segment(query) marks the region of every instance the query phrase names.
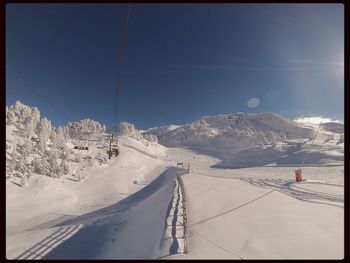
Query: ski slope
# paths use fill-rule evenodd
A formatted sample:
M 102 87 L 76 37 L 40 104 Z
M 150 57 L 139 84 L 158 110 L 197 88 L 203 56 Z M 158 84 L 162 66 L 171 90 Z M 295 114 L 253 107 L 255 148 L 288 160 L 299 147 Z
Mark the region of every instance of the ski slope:
M 302 169 L 303 182 L 295 183 L 294 173 L 311 144 L 306 139 L 293 139 L 279 142 L 270 146 L 243 148 L 237 151 L 213 151 L 209 148 L 178 147 L 168 148 L 155 142 L 147 144 L 126 135 L 120 138 L 121 153 L 118 157 L 82 170 L 77 170 L 75 175 L 65 175 L 57 179 L 39 175 L 30 177 L 26 187 L 19 187 L 9 181 L 6 182 L 6 258 L 11 259 L 244 259 L 342 259 L 344 255 L 344 164 L 343 157 L 344 145 L 335 140 L 316 139 Z M 189 232 L 189 252 L 184 255 L 179 253 L 183 244 L 179 201 L 180 197 L 175 179 L 176 171 L 172 166 L 179 162 L 190 165 L 190 173 L 182 175 L 185 187 Z M 88 154 L 94 156 L 100 152 L 96 145 L 92 145 Z
M 59 226 L 54 226 L 70 218 L 71 219 L 114 204 L 130 196 L 134 193 L 142 189 L 156 178 L 169 166 L 168 162 L 152 159 L 150 157 L 132 149 L 122 147 L 121 155 L 117 158 L 112 160 L 106 164 L 79 171 L 76 176 L 64 176 L 55 180 L 51 178 L 43 176 L 31 177 L 27 187 L 21 188 L 7 181 L 6 190 L 6 196 L 7 258 L 16 258 L 21 254 L 43 239 L 49 237 L 57 231 Z M 120 141 L 125 142 L 133 143 L 136 148 L 140 143 L 130 138 L 125 138 Z M 40 258 L 46 254 L 44 253 L 37 256 Z M 81 181 L 76 181 L 79 176 Z M 136 184 L 132 183 L 137 180 Z M 23 258 L 27 258 L 26 254 Z

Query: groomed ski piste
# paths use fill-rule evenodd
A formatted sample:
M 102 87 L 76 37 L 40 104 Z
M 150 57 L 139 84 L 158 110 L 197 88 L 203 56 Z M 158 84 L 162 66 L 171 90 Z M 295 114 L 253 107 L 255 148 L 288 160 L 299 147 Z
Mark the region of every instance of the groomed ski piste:
M 76 171 L 74 175 L 70 174 L 55 178 L 39 175 L 30 177 L 25 187 L 19 187 L 10 181 L 6 180 L 6 258 L 11 259 L 342 259 L 344 255 L 344 179 L 343 143 L 339 143 L 338 138 L 327 140 L 323 137 L 317 138 L 311 148 L 308 159 L 302 167 L 302 182 L 295 182 L 295 170 L 310 146 L 310 139 L 283 140 L 271 145 L 247 148 L 223 160 L 216 152 L 211 154 L 209 148 L 203 152 L 193 147 L 167 147 L 155 142 L 146 144 L 127 135 L 119 137 L 120 155 L 101 164 Z M 86 155 L 93 156 L 103 153 L 96 143 L 91 143 Z M 270 162 L 276 155 L 276 149 L 284 149 L 284 154 L 278 153 L 279 162 Z M 184 169 L 177 169 L 177 163 L 184 163 Z M 179 176 L 183 182 L 184 192 L 180 186 Z

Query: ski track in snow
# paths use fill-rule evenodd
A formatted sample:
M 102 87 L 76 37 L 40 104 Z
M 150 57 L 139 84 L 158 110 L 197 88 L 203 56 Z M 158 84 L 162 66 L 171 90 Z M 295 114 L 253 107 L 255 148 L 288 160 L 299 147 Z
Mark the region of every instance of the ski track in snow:
M 244 179 L 240 179 L 253 185 L 261 187 L 275 190 L 303 201 L 311 202 L 321 204 L 339 207 L 342 208 L 344 207 L 343 202 L 344 204 L 344 196 L 340 195 L 334 195 L 327 193 L 322 192 L 314 191 L 300 187 L 304 183 L 297 183 L 293 180 L 288 181 L 279 179 L 255 179 L 257 178 Z
M 343 208 L 344 199 L 344 195 L 335 195 L 303 188 L 299 185 L 308 184 L 316 184 L 332 186 L 337 187 L 344 187 L 343 185 L 326 183 L 318 182 L 307 182 L 296 183 L 295 180 L 273 179 L 261 179 L 255 178 L 233 177 L 210 175 L 205 173 L 197 172 L 195 173 L 201 175 L 215 178 L 228 179 L 240 180 L 259 187 L 271 189 L 278 191 L 282 193 L 293 197 L 300 200 L 310 202 L 327 205 Z

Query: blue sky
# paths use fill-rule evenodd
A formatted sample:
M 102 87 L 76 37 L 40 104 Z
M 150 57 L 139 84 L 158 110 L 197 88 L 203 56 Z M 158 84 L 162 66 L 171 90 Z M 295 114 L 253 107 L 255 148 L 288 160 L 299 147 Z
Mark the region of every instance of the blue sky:
M 188 123 L 202 116 L 235 112 L 257 112 L 272 111 L 292 119 L 300 117 L 318 116 L 344 120 L 344 8 L 342 4 L 134 4 L 130 17 L 122 70 L 118 121 L 128 121 L 143 129 L 156 126 Z M 113 123 L 118 53 L 124 14 L 127 9 L 127 4 L 6 4 L 6 63 L 20 74 L 38 92 L 74 120 L 89 118 L 97 120 L 109 126 Z M 6 69 L 6 104 L 10 105 L 19 100 L 28 105 L 38 107 L 43 116 L 48 117 L 57 127 L 67 121 L 42 101 L 22 86 L 10 72 Z

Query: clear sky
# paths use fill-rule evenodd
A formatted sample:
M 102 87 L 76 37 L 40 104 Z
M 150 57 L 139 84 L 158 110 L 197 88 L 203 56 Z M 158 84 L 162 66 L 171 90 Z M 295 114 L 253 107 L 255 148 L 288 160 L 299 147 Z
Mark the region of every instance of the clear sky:
M 344 120 L 344 7 L 340 4 L 133 4 L 129 22 L 121 79 L 118 121 L 130 121 L 138 128 L 143 129 L 160 125 L 189 123 L 202 116 L 235 112 L 259 112 L 272 111 L 292 119 L 309 116 L 320 116 Z M 109 126 L 113 123 L 118 54 L 123 18 L 127 9 L 127 4 L 6 4 L 6 63 L 15 70 L 39 93 L 74 120 L 89 118 L 97 120 Z M 10 71 L 6 69 L 6 105 L 13 104 L 17 99 L 30 106 L 35 106 L 57 126 L 67 121 L 20 84 Z

